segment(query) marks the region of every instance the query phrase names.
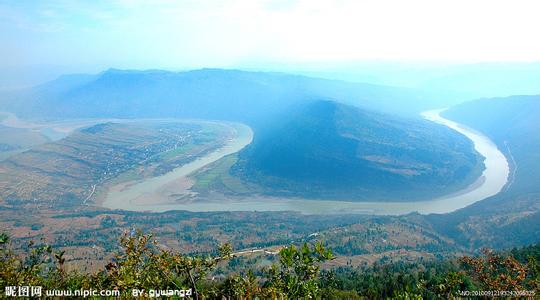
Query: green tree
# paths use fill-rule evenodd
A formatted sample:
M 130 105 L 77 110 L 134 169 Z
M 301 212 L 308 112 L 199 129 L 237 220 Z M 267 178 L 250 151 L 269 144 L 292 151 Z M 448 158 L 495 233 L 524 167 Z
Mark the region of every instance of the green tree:
M 252 270 L 248 270 L 245 276 L 237 275 L 233 275 L 228 277 L 223 284 L 222 291 L 224 295 L 229 298 L 236 299 L 252 299 L 260 294 L 261 291 L 258 279 L 254 274 Z
M 279 253 L 279 265 L 273 265 L 268 272 L 268 278 L 265 286 L 267 290 L 275 298 L 278 294 L 292 299 L 305 298 L 316 298 L 320 293 L 320 285 L 319 281 L 320 269 L 320 263 L 333 259 L 334 257 L 331 250 L 326 248 L 319 241 L 313 245 L 305 243 L 299 248 L 293 245 L 281 249 Z

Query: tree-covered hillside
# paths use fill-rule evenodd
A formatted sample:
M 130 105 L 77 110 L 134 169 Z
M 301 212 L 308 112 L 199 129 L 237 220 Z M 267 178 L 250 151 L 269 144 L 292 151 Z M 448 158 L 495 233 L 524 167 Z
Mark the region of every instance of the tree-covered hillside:
M 237 264 L 231 269 L 233 258 L 242 254 L 233 250 L 229 244 L 224 244 L 212 253 L 192 255 L 161 249 L 151 236 L 133 230 L 124 234 L 120 239 L 120 247 L 111 262 L 104 268 L 92 273 L 66 269 L 64 252 L 42 243 L 28 246 L 29 253 L 26 257 L 15 252 L 9 247 L 9 235 L 0 233 L 0 288 L 6 292 L 6 297 L 19 295 L 21 289 L 27 286 L 40 286 L 41 290 L 31 289 L 32 297 L 60 296 L 52 290 L 63 290 L 66 296 L 76 296 L 82 290 L 114 291 L 113 297 L 134 297 L 182 296 L 191 299 L 251 299 L 255 298 L 274 299 L 332 299 L 393 298 L 400 299 L 445 298 L 474 296 L 479 291 L 508 294 L 503 296 L 532 297 L 537 293 L 540 283 L 538 245 L 514 250 L 509 253 L 497 253 L 486 250 L 481 257 L 463 257 L 457 260 L 433 261 L 410 263 L 386 263 L 365 268 L 329 268 L 326 264 L 334 259 L 332 251 L 319 242 L 287 246 L 275 253 L 269 253 L 271 263 L 264 267 L 256 267 L 251 264 Z
M 258 131 L 253 143 L 240 153 L 238 162 L 232 168 L 231 173 L 246 181 L 263 186 L 266 192 L 271 194 L 317 198 L 356 200 L 408 200 L 431 197 L 454 191 L 469 184 L 480 174 L 482 161 L 467 138 L 447 128 L 425 121 L 393 117 L 388 115 L 367 111 L 330 101 L 316 101 L 299 107 L 278 119 L 272 127 Z

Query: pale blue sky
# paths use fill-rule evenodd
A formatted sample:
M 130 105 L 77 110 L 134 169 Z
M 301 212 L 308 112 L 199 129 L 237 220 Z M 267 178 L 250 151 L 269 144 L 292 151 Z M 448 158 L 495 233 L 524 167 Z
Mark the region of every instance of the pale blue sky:
M 165 0 L 144 1 L 140 0 L 92 0 L 86 1 L 64 0 L 42 1 L 0 0 L 0 67 L 5 69 L 26 66 L 44 65 L 65 66 L 83 71 L 98 70 L 109 67 L 144 69 L 149 68 L 179 69 L 205 67 L 233 67 L 247 64 L 279 62 L 283 63 L 333 61 L 372 60 L 426 60 L 467 62 L 488 61 L 527 61 L 540 60 L 540 41 L 538 37 L 540 1 L 454 0 L 448 1 L 426 0 L 393 1 L 383 0 L 343 0 L 339 1 L 293 0 L 224 0 L 220 1 L 200 0 L 171 1 Z

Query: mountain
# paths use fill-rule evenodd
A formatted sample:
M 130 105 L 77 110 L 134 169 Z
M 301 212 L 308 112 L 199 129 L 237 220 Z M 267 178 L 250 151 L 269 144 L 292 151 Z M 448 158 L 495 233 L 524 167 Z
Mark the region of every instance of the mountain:
M 403 200 L 424 199 L 457 190 L 474 180 L 482 169 L 480 157 L 474 150 L 471 142 L 465 137 L 445 127 L 421 120 L 400 118 L 364 110 L 330 101 L 315 101 L 297 107 L 286 116 L 281 117 L 272 128 L 259 132 L 252 144 L 239 153 L 239 160 L 231 169 L 232 174 L 246 181 L 265 187 L 267 193 L 276 195 L 349 200 Z
M 184 72 L 172 72 L 156 70 L 142 71 L 133 71 L 111 69 L 97 75 L 78 75 L 64 76 L 51 82 L 23 91 L 16 96 L 11 97 L 7 107 L 22 117 L 33 118 L 63 118 L 112 117 L 128 118 L 153 117 L 179 117 L 229 120 L 246 122 L 252 125 L 260 122 L 272 115 L 280 112 L 290 105 L 314 99 L 332 99 L 386 112 L 405 114 L 415 114 L 424 109 L 432 108 L 432 104 L 418 92 L 411 89 L 348 82 L 277 73 L 249 72 L 234 70 L 206 69 Z
M 476 203 L 471 206 L 447 215 L 435 215 L 431 216 L 432 221 L 442 232 L 453 238 L 457 239 L 473 248 L 479 245 L 501 248 L 509 246 L 529 244 L 540 241 L 540 134 L 540 122 L 538 118 L 540 114 L 540 95 L 533 96 L 514 96 L 501 98 L 486 98 L 468 102 L 451 108 L 443 113 L 445 117 L 455 120 L 483 132 L 495 142 L 498 147 L 505 155 L 510 165 L 510 175 L 508 183 L 499 194 Z
M 448 107 L 462 102 L 484 97 L 498 97 L 528 94 L 540 94 L 540 62 L 488 62 L 469 64 L 452 64 L 432 62 L 408 62 L 370 61 L 338 63 L 323 63 L 315 65 L 309 64 L 304 65 L 300 64 L 290 65 L 273 63 L 268 69 L 325 78 L 355 82 L 362 82 L 383 85 L 407 87 L 421 90 L 426 94 L 431 95 L 432 99 L 440 103 L 440 107 Z

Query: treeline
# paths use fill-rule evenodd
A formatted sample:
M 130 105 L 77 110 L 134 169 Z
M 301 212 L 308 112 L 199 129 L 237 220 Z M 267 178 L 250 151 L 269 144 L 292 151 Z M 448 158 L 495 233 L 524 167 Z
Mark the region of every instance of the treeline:
M 0 233 L 0 289 L 4 291 L 11 287 L 30 286 L 40 286 L 46 290 L 56 289 L 69 290 L 120 290 L 123 296 L 131 296 L 133 290 L 191 290 L 193 299 L 296 299 L 303 298 L 336 299 L 384 298 L 409 299 L 455 297 L 481 291 L 504 291 L 523 296 L 532 296 L 540 287 L 540 244 L 506 252 L 494 252 L 486 249 L 481 256 L 473 257 L 466 256 L 456 260 L 409 263 L 396 262 L 359 268 L 343 267 L 327 269 L 321 266 L 334 258 L 332 251 L 319 242 L 305 243 L 282 248 L 273 264 L 261 268 L 236 265 L 233 271 L 223 276 L 216 276 L 215 268 L 235 256 L 229 243 L 222 245 L 212 253 L 204 255 L 186 255 L 162 249 L 153 238 L 138 231 L 130 231 L 120 237 L 121 250 L 103 269 L 91 274 L 66 270 L 64 253 L 44 244 L 29 244 L 27 253 L 17 254 L 10 247 L 9 236 Z

